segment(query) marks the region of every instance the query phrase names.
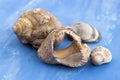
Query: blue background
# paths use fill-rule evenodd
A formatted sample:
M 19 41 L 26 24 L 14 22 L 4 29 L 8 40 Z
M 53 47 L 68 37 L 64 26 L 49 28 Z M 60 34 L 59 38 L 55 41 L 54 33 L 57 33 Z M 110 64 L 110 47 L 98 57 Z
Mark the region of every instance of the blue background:
M 120 28 L 120 0 L 26 0 L 22 1 L 18 0 L 0 0 L 0 80 L 120 80 Z M 46 64 L 39 59 L 37 55 L 37 49 L 32 48 L 28 45 L 21 44 L 14 33 L 13 32 L 12 27 L 16 20 L 22 12 L 23 12 L 29 9 L 34 9 L 36 8 L 42 8 L 46 10 L 47 10 L 53 14 L 61 21 L 63 25 L 70 25 L 76 22 L 85 22 L 90 24 L 96 27 L 100 32 L 102 36 L 102 38 L 98 43 L 88 44 L 90 46 L 91 50 L 97 46 L 101 45 L 108 48 L 112 52 L 113 58 L 112 62 L 111 63 L 100 66 L 96 66 L 92 65 L 90 61 L 84 66 L 83 67 L 75 68 L 69 68 L 64 66 L 58 65 L 54 65 Z M 65 46 L 69 44 L 68 40 L 63 42 L 57 47 L 58 49 Z

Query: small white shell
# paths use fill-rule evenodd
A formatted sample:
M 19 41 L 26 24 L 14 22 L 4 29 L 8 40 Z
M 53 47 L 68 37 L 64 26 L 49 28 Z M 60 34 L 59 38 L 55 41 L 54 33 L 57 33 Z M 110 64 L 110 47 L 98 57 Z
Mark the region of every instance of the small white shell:
M 111 52 L 107 49 L 101 46 L 97 47 L 92 51 L 91 56 L 92 63 L 95 65 L 100 65 L 111 62 L 112 58 Z

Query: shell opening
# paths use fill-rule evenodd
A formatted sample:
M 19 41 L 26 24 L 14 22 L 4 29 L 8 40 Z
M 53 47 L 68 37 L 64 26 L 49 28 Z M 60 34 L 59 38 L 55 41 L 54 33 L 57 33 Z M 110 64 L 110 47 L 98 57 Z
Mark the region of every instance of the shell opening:
M 59 36 L 63 35 L 63 39 L 59 42 L 60 43 L 54 46 L 54 51 L 53 55 L 58 58 L 64 58 L 74 53 L 76 53 L 80 52 L 79 47 L 78 49 L 76 42 L 75 44 L 75 40 L 72 39 L 74 38 L 70 35 L 72 34 L 66 33 L 64 31 L 62 32 L 57 33 L 60 34 Z M 56 41 L 57 39 L 58 38 L 60 37 L 56 37 Z M 66 42 L 68 43 L 65 43 Z M 54 42 L 54 44 L 55 44 L 55 43 Z M 63 45 L 64 45 L 64 46 L 63 47 Z M 76 46 L 76 47 L 75 48 L 75 46 Z M 62 47 L 62 48 L 61 49 L 61 47 Z
M 62 39 L 61 42 L 58 42 L 60 43 L 54 46 L 54 50 L 60 50 L 66 48 L 71 45 L 73 40 L 72 37 L 68 37 L 70 36 L 66 34 L 62 37 L 64 37 L 63 41 Z
M 64 42 L 64 40 L 67 41 L 66 38 L 69 39 L 70 39 L 68 43 L 65 48 L 60 49 L 56 50 L 53 51 L 53 55 L 59 63 L 60 63 L 71 66 L 72 67 L 73 67 L 77 66 L 81 64 L 82 57 L 82 53 L 80 53 L 81 51 L 80 50 L 81 44 L 77 44 L 77 42 L 74 38 L 73 40 L 74 37 L 70 34 L 68 33 L 64 33 L 64 38 L 63 41 L 62 41 L 61 41 L 59 45 L 62 43 L 62 42 Z

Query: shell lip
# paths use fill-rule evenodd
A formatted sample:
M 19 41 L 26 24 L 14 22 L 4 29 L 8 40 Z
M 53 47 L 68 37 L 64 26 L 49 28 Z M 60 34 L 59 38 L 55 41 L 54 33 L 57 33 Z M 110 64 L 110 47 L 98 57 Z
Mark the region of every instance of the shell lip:
M 94 43 L 99 42 L 102 38 L 101 34 L 98 30 L 99 37 L 98 35 L 98 38 L 94 41 L 82 40 L 83 43 Z

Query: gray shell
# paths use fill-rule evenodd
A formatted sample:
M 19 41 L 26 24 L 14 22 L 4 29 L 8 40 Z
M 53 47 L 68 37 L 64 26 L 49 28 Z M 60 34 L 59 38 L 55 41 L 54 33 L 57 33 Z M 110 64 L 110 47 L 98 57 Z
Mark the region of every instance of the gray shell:
M 70 28 L 79 36 L 80 36 L 83 42 L 95 42 L 99 41 L 99 40 L 101 37 L 101 35 L 98 30 L 94 27 L 93 27 L 90 25 L 86 23 L 77 23 L 73 24 L 73 25 L 68 28 Z

